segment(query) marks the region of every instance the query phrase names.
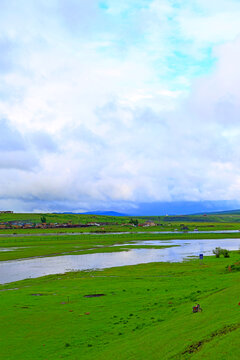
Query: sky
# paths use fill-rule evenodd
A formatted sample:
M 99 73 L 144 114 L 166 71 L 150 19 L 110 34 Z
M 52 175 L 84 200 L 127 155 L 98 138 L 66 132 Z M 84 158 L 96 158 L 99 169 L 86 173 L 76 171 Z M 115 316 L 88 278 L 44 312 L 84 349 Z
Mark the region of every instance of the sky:
M 240 207 L 240 37 L 240 0 L 37 0 L 0 0 L 0 209 L 22 212 L 30 212 L 114 210 L 125 213 L 144 212 L 145 204 L 151 214 L 151 204 L 156 211 L 155 204 L 183 204 L 191 202 L 225 204 Z

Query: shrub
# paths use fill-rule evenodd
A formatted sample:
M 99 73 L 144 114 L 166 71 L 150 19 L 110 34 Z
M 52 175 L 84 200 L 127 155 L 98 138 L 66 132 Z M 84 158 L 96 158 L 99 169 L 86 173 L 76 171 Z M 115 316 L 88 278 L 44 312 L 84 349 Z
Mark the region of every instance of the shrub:
M 129 222 L 129 223 L 134 225 L 137 226 L 138 224 L 138 220 L 137 219 L 133 219 L 131 218 Z
M 213 255 L 214 253 L 218 259 L 220 257 L 221 249 L 220 247 L 216 247 L 213 251 Z
M 227 249 L 222 249 L 222 253 L 224 257 L 225 258 L 229 258 L 230 257 L 229 252 Z
M 240 271 L 240 262 L 237 262 L 237 263 L 230 265 L 229 264 L 226 268 L 229 272 L 236 271 Z
M 41 222 L 44 223 L 46 223 L 46 218 L 44 214 L 41 218 Z
M 219 258 L 221 254 L 222 255 L 225 257 L 223 258 L 229 258 L 230 256 L 229 251 L 226 249 L 221 249 L 220 247 L 216 247 L 213 251 L 213 253 L 217 256 L 215 257 Z

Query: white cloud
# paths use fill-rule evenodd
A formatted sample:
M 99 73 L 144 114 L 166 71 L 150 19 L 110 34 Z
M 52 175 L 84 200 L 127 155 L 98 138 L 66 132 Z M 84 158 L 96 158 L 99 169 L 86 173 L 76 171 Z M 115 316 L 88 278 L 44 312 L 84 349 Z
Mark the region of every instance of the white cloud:
M 226 2 L 221 1 L 221 7 L 214 15 L 214 9 L 203 0 L 200 16 L 192 6 L 178 9 L 173 7 L 169 1 L 155 2 L 140 9 L 134 8 L 134 21 L 128 13 L 128 20 L 133 25 L 133 32 L 126 37 L 130 24 L 121 25 L 123 13 L 138 2 L 126 2 L 120 7 L 111 2 L 102 19 L 95 1 L 91 6 L 79 1 L 63 2 L 54 2 L 50 6 L 45 0 L 27 9 L 23 2 L 19 0 L 3 7 L 0 27 L 4 41 L 4 55 L 12 66 L 6 67 L 6 61 L 0 61 L 0 110 L 8 125 L 0 124 L 0 167 L 2 204 L 10 204 L 19 210 L 20 202 L 24 209 L 32 210 L 62 207 L 84 209 L 99 206 L 103 207 L 154 201 L 236 199 L 239 195 L 240 168 L 238 162 L 240 151 L 238 143 L 240 102 L 239 83 L 240 40 L 231 41 L 239 31 L 237 22 L 238 8 L 233 8 L 233 1 L 226 15 L 227 22 L 222 14 L 226 9 Z M 191 57 L 204 58 L 205 48 L 222 41 L 229 41 L 212 51 L 217 60 L 214 70 L 209 74 L 194 80 L 191 75 L 196 65 Z M 176 66 L 182 64 L 177 71 L 171 59 L 176 50 L 182 49 L 178 36 L 187 42 L 183 54 L 191 53 L 190 58 L 176 59 Z M 96 18 L 96 29 L 87 20 L 78 27 L 81 11 Z M 181 71 L 185 61 L 189 61 L 190 70 Z M 70 20 L 74 9 L 78 9 L 72 25 Z M 107 16 L 108 20 L 104 26 L 103 21 Z M 112 25 L 113 17 L 117 23 Z
M 186 39 L 190 39 L 198 42 L 207 44 L 211 43 L 222 43 L 226 41 L 234 40 L 240 33 L 240 26 L 239 22 L 240 8 L 239 8 L 238 12 L 226 12 L 216 13 L 212 15 L 208 16 L 200 15 L 192 16 L 192 13 L 184 14 L 180 17 L 179 22 L 181 33 Z

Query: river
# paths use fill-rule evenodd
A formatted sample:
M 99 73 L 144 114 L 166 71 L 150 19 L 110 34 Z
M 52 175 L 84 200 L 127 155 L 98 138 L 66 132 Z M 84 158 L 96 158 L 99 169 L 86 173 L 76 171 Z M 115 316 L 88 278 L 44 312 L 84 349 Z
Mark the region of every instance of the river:
M 20 260 L 4 261 L 0 262 L 0 283 L 2 284 L 30 278 L 34 278 L 46 275 L 62 273 L 69 271 L 97 269 L 101 269 L 119 266 L 134 265 L 142 263 L 159 262 L 180 262 L 199 255 L 201 253 L 205 255 L 213 255 L 212 250 L 217 246 L 231 250 L 238 250 L 240 247 L 240 239 L 227 239 L 186 239 L 182 240 L 178 239 L 165 241 L 157 240 L 148 240 L 135 242 L 136 245 L 175 245 L 177 246 L 163 249 L 132 249 L 128 251 L 108 253 L 101 253 L 78 255 L 67 255 L 51 257 L 43 257 Z M 133 243 L 124 245 L 135 245 Z

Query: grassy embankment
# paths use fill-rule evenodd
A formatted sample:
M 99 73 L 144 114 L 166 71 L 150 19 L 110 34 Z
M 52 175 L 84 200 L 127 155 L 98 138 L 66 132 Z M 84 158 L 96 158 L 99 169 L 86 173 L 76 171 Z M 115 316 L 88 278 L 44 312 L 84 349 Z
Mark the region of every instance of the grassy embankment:
M 240 233 L 232 234 L 200 234 L 196 233 L 192 234 L 139 234 L 131 233 L 133 234 L 105 235 L 86 235 L 88 234 L 77 236 L 65 235 L 57 236 L 33 236 L 4 238 L 0 238 L 0 248 L 8 248 L 12 251 L 0 251 L 0 261 L 34 257 L 39 256 L 56 256 L 70 254 L 85 254 L 101 252 L 114 252 L 127 250 L 133 247 L 143 248 L 158 248 L 171 247 L 171 243 L 169 246 L 153 245 L 131 245 L 131 242 L 143 240 L 157 240 L 186 239 L 207 239 L 240 238 Z M 112 246 L 117 244 L 122 244 L 122 246 Z M 130 246 L 123 245 L 126 243 L 130 243 Z
M 0 358 L 11 360 L 39 360 L 43 359 L 54 360 L 58 359 L 85 360 L 100 359 L 109 360 L 142 360 L 187 359 L 236 360 L 240 358 L 240 349 L 239 345 L 240 329 L 240 272 L 228 272 L 225 267 L 240 259 L 239 252 L 231 252 L 230 259 L 210 257 L 205 257 L 203 266 L 196 260 L 180 263 L 156 263 L 108 269 L 101 271 L 68 273 L 64 275 L 54 275 L 0 286 L 0 290 L 13 289 L 9 291 L 0 291 L 1 322 L 0 347 Z M 203 309 L 202 313 L 192 314 L 192 306 L 199 302 Z M 83 297 L 91 294 L 105 294 L 101 297 Z

